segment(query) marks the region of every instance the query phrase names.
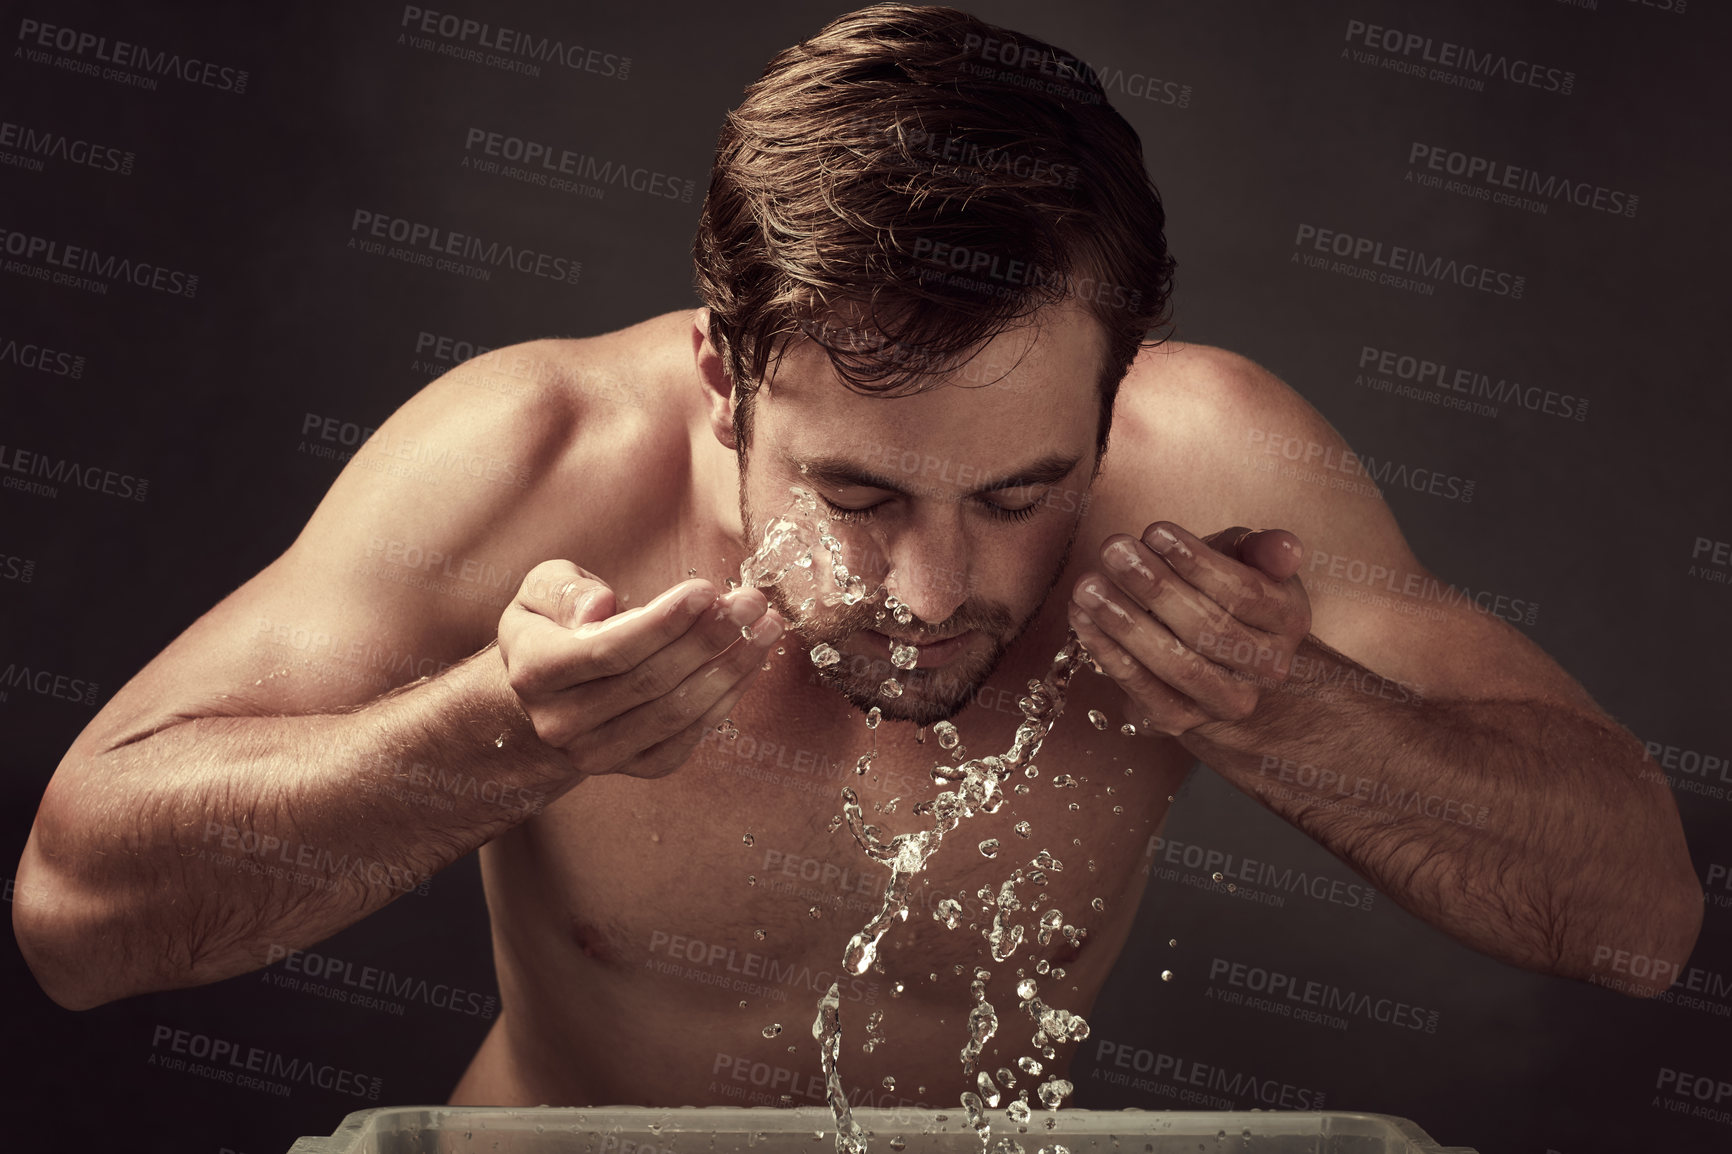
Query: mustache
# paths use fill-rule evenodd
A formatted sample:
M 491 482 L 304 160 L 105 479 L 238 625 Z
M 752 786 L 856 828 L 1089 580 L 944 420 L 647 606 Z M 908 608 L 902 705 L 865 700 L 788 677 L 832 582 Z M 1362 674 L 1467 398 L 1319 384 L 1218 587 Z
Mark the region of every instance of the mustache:
M 874 601 L 864 601 L 851 606 L 843 606 L 837 615 L 801 623 L 824 633 L 828 638 L 837 639 L 868 630 L 886 632 L 882 627 L 888 626 L 902 643 L 914 645 L 932 644 L 964 632 L 977 631 L 994 638 L 1001 638 L 1015 626 L 1015 618 L 1007 608 L 997 603 L 981 600 L 971 600 L 960 606 L 941 623 L 925 623 L 916 618 L 907 625 L 896 624 L 894 616 Z

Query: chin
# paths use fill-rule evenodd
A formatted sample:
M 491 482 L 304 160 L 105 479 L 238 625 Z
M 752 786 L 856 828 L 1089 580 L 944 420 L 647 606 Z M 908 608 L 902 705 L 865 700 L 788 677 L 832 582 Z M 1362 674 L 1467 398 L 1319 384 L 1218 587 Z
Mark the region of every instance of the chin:
M 928 726 L 957 717 L 974 699 L 977 692 L 995 670 L 1005 650 L 1001 643 L 989 642 L 977 653 L 965 654 L 939 668 L 896 671 L 885 660 L 843 650 L 843 661 L 831 669 L 820 672 L 824 679 L 863 713 L 877 707 L 885 719 Z M 893 674 L 904 684 L 904 693 L 899 698 L 887 698 L 879 691 L 882 682 Z

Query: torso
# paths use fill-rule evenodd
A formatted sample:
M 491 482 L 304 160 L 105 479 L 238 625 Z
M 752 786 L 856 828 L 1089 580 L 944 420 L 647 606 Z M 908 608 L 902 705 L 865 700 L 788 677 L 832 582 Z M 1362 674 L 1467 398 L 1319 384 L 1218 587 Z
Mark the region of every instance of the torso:
M 1001 1025 L 978 1065 L 991 1072 L 1032 1054 L 1033 1025 L 1010 990 L 1021 975 L 1036 976 L 1045 1003 L 1087 1016 L 1130 930 L 1143 888 L 1148 846 L 1193 758 L 1171 738 L 1121 734 L 1127 701 L 1104 677 L 1080 671 L 1033 778 L 996 813 L 963 820 L 916 882 L 908 919 L 886 934 L 877 968 L 857 978 L 838 972 L 846 942 L 879 908 L 888 871 L 862 854 L 845 828 L 829 831 L 849 785 L 887 837 L 931 825 L 912 806 L 938 792 L 928 771 L 944 754 L 931 733 L 918 745 L 911 725 L 884 722 L 875 733 L 832 691 L 813 685 L 808 662 L 791 641 L 732 712 L 739 736 L 707 738 L 687 765 L 665 780 L 594 777 L 481 851 L 504 1011 L 452 1100 L 487 1104 L 804 1105 L 823 1101 L 811 1028 L 819 997 L 837 980 L 842 1001 L 842 1073 L 856 1102 L 949 1105 L 974 1082 L 960 1066 L 974 970 L 984 967 Z M 701 400 L 690 362 L 690 314 L 682 311 L 594 341 L 569 342 L 571 356 L 639 370 L 649 410 L 667 420 L 635 419 L 628 468 L 635 480 L 657 485 L 614 514 L 640 525 L 597 553 L 592 539 L 570 558 L 607 580 L 628 604 L 640 604 L 696 571 L 718 583 L 738 566 L 740 548 L 703 515 L 705 486 L 733 484 L 732 455 L 684 419 Z M 1211 529 L 1227 523 L 1189 472 L 1164 477 L 1142 421 L 1119 421 L 1067 570 L 1041 613 L 956 723 L 972 756 L 1005 751 L 1020 716 L 1015 702 L 1065 641 L 1064 594 L 1111 532 L 1138 532 L 1156 517 Z M 1026 908 L 1037 897 L 1087 934 L 1076 947 L 1061 934 L 1039 946 L 1027 908 L 1019 914 L 1030 936 L 1006 962 L 991 960 L 976 890 L 1002 881 L 1045 848 L 1064 868 L 1016 891 Z M 1123 387 L 1156 396 L 1184 358 L 1145 355 Z M 954 931 L 932 917 L 942 897 L 960 898 L 967 913 Z M 882 1010 L 883 1043 L 864 1053 L 867 1017 Z M 1045 1071 L 1064 1075 L 1075 1046 L 1060 1046 Z M 852 767 L 875 742 L 878 757 L 863 778 Z M 1064 978 L 1036 975 L 1037 959 L 1064 970 Z M 991 861 L 976 847 L 990 837 L 1001 847 Z M 1111 719 L 1105 732 L 1088 723 L 1090 709 Z M 1052 785 L 1061 772 L 1079 780 L 1073 789 Z M 894 813 L 874 811 L 895 796 Z

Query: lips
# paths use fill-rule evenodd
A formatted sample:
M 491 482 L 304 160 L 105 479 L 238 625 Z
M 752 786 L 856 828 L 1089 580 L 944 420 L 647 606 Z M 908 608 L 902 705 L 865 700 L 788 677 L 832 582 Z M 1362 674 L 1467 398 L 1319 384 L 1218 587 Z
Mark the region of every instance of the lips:
M 921 669 L 939 666 L 947 663 L 963 650 L 975 635 L 975 630 L 968 630 L 942 640 L 922 642 L 917 639 L 893 638 L 874 630 L 866 630 L 865 635 L 887 659 L 893 644 L 914 645 L 920 650 L 916 668 Z

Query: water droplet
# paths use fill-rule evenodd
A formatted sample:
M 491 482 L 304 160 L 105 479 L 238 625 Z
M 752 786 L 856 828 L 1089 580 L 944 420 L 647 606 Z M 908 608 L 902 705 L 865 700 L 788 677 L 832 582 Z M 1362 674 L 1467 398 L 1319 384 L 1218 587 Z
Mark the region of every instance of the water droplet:
M 891 1150 L 900 1152 L 906 1149 L 907 1143 L 905 1138 L 898 1136 L 890 1139 L 888 1143 Z
M 1091 900 L 1091 907 L 1097 912 L 1104 912 L 1105 908 L 1104 899 L 1097 897 Z
M 497 736 L 494 742 L 495 748 L 503 748 L 508 734 L 503 732 Z
M 876 751 L 869 751 L 858 758 L 855 768 L 856 775 L 864 775 L 870 767 L 877 754 Z
M 762 1032 L 762 1036 L 768 1039 L 777 1037 L 782 1031 L 782 1027 L 780 1023 L 773 1023 L 763 1028 Z
M 749 847 L 754 845 L 754 836 L 749 832 L 745 832 L 742 837 L 742 842 L 745 846 Z
M 1080 810 L 1080 803 L 1072 801 L 1068 805 L 1068 810 L 1074 812 Z
M 916 730 L 915 739 L 917 744 L 925 744 L 926 728 L 922 726 Z
M 810 657 L 813 664 L 820 668 L 832 666 L 840 662 L 841 656 L 834 648 L 826 643 L 820 643 L 811 650 Z
M 1028 1056 L 1024 1056 L 1018 1059 L 1018 1066 L 1025 1073 L 1031 1076 L 1039 1076 L 1043 1071 L 1042 1064 L 1038 1060 Z
M 738 736 L 738 730 L 734 722 L 731 718 L 725 718 L 722 722 L 717 725 L 716 730 L 729 740 L 735 740 Z
M 893 667 L 902 670 L 909 670 L 914 668 L 918 661 L 919 651 L 916 646 L 893 643 L 891 649 L 891 655 L 890 660 Z
M 1014 1089 L 1016 1084 L 1016 1078 L 1014 1073 L 1010 1068 L 1001 1067 L 996 1072 L 996 1078 L 999 1084 L 1006 1089 Z
M 1031 825 L 1027 820 L 1016 823 L 1013 827 L 1013 831 L 1019 836 L 1025 839 L 1031 837 Z
M 820 907 L 814 906 L 809 908 L 808 913 L 810 918 L 817 920 L 821 918 L 822 914 Z
M 1025 977 L 1018 981 L 1015 987 L 1016 994 L 1019 999 L 1026 1002 L 1035 998 L 1038 992 L 1038 985 L 1033 978 Z
M 843 825 L 844 821 L 842 815 L 834 815 L 830 820 L 827 826 L 827 832 L 833 834 Z
M 760 941 L 766 940 L 767 936 L 766 930 L 759 928 L 754 931 L 754 937 Z
M 947 929 L 954 930 L 960 922 L 963 912 L 963 907 L 957 900 L 950 898 L 945 898 L 936 903 L 933 914 L 933 918 L 945 925 Z
M 1006 1109 L 1006 1114 L 1011 1121 L 1019 1126 L 1027 1123 L 1031 1115 L 1031 1110 L 1027 1103 L 1019 1099 L 1011 1102 Z
M 1170 970 L 1163 970 L 1160 976 L 1162 981 L 1169 982 L 1173 979 L 1173 972 Z
M 950 721 L 938 721 L 933 727 L 935 735 L 937 736 L 940 747 L 946 750 L 955 750 L 960 743 L 960 736 L 955 726 Z
M 1039 1148 L 1038 1154 L 1070 1154 L 1070 1151 L 1064 1145 L 1056 1143 L 1050 1146 L 1043 1146 Z M 1047 1123 L 1050 1129 L 1055 1120 L 1049 1118 Z
M 893 984 L 891 991 L 891 995 L 893 998 L 901 996 L 905 989 L 905 983 L 898 981 Z
M 876 729 L 880 723 L 882 712 L 879 707 L 875 706 L 866 713 L 866 724 L 869 729 Z
M 1098 710 L 1090 710 L 1087 715 L 1089 720 L 1097 730 L 1105 730 L 1108 725 L 1108 720 L 1104 714 Z
M 880 687 L 880 695 L 893 700 L 900 697 L 904 691 L 900 682 L 892 678 L 884 681 Z
M 1000 1094 L 990 1074 L 985 1071 L 979 1071 L 976 1082 L 980 1096 L 986 1107 L 996 1107 L 1000 1100 Z
M 1043 1105 L 1050 1110 L 1056 1110 L 1064 1098 L 1070 1095 L 1074 1089 L 1073 1083 L 1056 1077 L 1038 1087 L 1037 1094 Z
M 1122 725 L 1120 731 L 1123 736 L 1135 736 L 1137 732 L 1136 727 L 1129 723 Z
M 1060 980 L 1064 979 L 1066 975 L 1065 969 L 1061 967 L 1054 967 L 1052 970 L 1052 975 L 1055 979 Z
M 747 882 L 749 886 L 754 886 L 757 884 L 757 880 L 754 875 L 748 875 Z
M 1000 844 L 997 839 L 985 839 L 979 843 L 979 850 L 983 856 L 989 859 L 994 858 L 998 855 Z
M 1176 947 L 1178 943 L 1176 938 L 1171 938 L 1168 942 L 1169 947 Z
M 1054 857 L 1049 850 L 1043 849 L 1036 854 L 1032 861 L 1033 865 L 1045 871 L 1058 872 L 1063 872 L 1063 863 Z
M 1039 770 L 1037 766 L 1033 764 L 1029 764 L 1024 769 L 1024 774 L 1027 778 L 1034 779 L 1039 778 Z
M 906 625 L 912 621 L 913 616 L 911 609 L 905 605 L 898 605 L 893 612 L 894 617 L 899 624 Z
M 1116 815 L 1122 815 L 1124 811 L 1124 807 L 1121 805 L 1115 805 L 1112 812 Z
M 887 1075 L 882 1081 L 883 1088 L 888 1091 L 895 1091 L 896 1085 L 894 1077 Z
M 1223 872 L 1217 871 L 1211 875 L 1213 880 L 1218 883 L 1224 880 Z
M 1039 974 L 1044 975 L 1048 974 L 1051 968 L 1049 962 L 1045 959 L 1041 959 L 1036 962 L 1035 970 Z

